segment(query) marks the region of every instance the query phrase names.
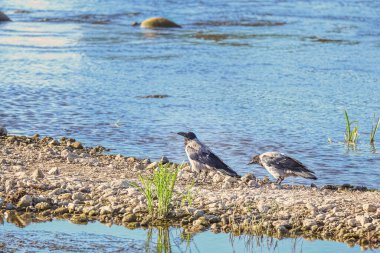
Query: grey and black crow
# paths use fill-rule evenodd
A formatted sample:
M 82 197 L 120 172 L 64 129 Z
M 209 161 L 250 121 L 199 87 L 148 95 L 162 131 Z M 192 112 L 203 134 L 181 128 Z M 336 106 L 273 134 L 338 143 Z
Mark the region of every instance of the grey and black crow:
M 258 164 L 265 168 L 273 177 L 277 179 L 276 183 L 280 184 L 287 177 L 292 176 L 296 177 L 299 176 L 304 178 L 316 180 L 317 178 L 314 172 L 310 170 L 304 165 L 300 162 L 290 157 L 278 152 L 267 152 L 262 154 L 254 156 L 248 164 Z
M 199 141 L 193 132 L 184 133 L 186 132 L 179 132 L 178 134 L 185 137 L 185 150 L 191 165 L 194 170 L 198 170 L 206 172 L 211 170 L 212 171 L 216 171 L 229 176 L 236 177 L 241 177 L 218 157 L 205 145 Z

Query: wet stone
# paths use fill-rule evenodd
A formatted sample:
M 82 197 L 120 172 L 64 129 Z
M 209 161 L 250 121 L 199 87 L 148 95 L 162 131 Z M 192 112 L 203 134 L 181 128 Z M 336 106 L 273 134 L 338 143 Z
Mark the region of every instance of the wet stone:
M 31 205 L 32 205 L 32 201 L 33 201 L 32 197 L 29 195 L 24 195 L 19 201 L 17 205 L 17 207 L 27 207 Z
M 42 211 L 46 210 L 51 208 L 51 205 L 49 203 L 45 202 L 41 202 L 37 204 L 36 203 L 35 207 L 37 210 Z
M 122 222 L 126 223 L 131 222 L 135 222 L 137 220 L 137 216 L 134 214 L 127 214 L 123 216 Z
M 202 210 L 196 210 L 193 215 L 194 218 L 196 219 L 202 216 L 204 216 L 205 212 Z
M 66 207 L 59 207 L 61 208 L 56 208 L 58 209 L 54 210 L 54 214 L 58 215 L 62 215 L 68 213 L 69 213 L 69 209 Z
M 162 17 L 153 17 L 143 21 L 140 26 L 143 28 L 180 28 L 181 26 L 177 24 L 172 21 Z

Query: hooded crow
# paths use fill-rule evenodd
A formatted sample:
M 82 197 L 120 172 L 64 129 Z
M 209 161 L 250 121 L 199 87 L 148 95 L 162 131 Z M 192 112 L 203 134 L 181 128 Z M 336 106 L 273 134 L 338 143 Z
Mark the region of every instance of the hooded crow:
M 213 170 L 232 177 L 241 177 L 227 165 L 218 157 L 205 145 L 199 141 L 193 132 L 184 133 L 186 132 L 179 132 L 178 134 L 185 137 L 185 150 L 191 165 L 194 170 L 207 171 Z
M 287 177 L 292 176 L 296 177 L 299 176 L 304 178 L 316 180 L 317 178 L 314 172 L 306 168 L 307 167 L 297 160 L 278 152 L 267 152 L 262 154 L 254 156 L 248 164 L 258 164 L 265 168 L 273 177 L 277 179 L 276 183 L 280 184 Z

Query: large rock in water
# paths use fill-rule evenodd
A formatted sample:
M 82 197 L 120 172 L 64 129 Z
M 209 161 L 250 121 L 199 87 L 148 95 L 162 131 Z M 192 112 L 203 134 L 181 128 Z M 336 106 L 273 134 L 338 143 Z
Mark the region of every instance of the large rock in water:
M 11 19 L 6 15 L 2 12 L 0 10 L 0 22 L 7 21 L 11 21 Z
M 140 27 L 145 28 L 181 28 L 181 26 L 175 23 L 174 22 L 162 17 L 153 17 L 143 21 L 140 26 Z

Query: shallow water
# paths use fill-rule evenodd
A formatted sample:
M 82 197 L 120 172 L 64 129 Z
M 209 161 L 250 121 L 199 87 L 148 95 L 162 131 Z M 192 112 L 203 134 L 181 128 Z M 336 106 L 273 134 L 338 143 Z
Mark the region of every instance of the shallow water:
M 110 227 L 97 222 L 86 225 L 77 225 L 64 221 L 54 220 L 56 221 L 41 223 L 32 223 L 20 230 L 20 229 L 13 224 L 5 222 L 0 228 L 0 251 L 9 252 L 163 252 L 221 252 L 259 252 L 263 253 L 270 252 L 306 252 L 310 253 L 317 252 L 357 252 L 361 250 L 359 246 L 349 247 L 345 244 L 327 241 L 316 240 L 312 241 L 300 238 L 296 239 L 273 239 L 265 237 L 246 236 L 236 237 L 224 233 L 218 234 L 214 234 L 211 232 L 205 232 L 191 236 L 184 234 L 182 230 L 174 228 L 169 229 L 137 229 L 131 230 L 121 226 L 114 225 Z M 380 252 L 379 250 L 374 250 L 370 252 Z
M 371 0 L 355 1 L 332 0 L 244 1 L 152 1 L 92 0 L 88 1 L 0 0 L 0 8 L 12 18 L 14 22 L 0 24 L 0 122 L 14 134 L 65 136 L 77 138 L 86 145 L 102 145 L 113 149 L 114 153 L 157 159 L 163 154 L 178 162 L 186 160 L 181 137 L 174 133 L 191 129 L 231 166 L 241 173 L 252 171 L 259 176 L 268 175 L 262 168 L 245 166 L 253 153 L 276 150 L 287 153 L 302 161 L 317 173 L 318 184 L 333 183 L 348 183 L 379 188 L 378 183 L 380 176 L 379 152 L 367 144 L 373 113 L 380 115 L 380 29 L 380 2 Z M 130 26 L 131 22 L 157 15 L 165 16 L 184 26 L 182 30 L 146 30 Z M 348 109 L 351 119 L 359 121 L 360 141 L 356 151 L 348 150 L 342 142 L 345 125 L 343 109 Z M 137 97 L 151 94 L 168 94 L 168 99 L 142 99 Z M 286 181 L 290 183 L 310 183 L 299 179 Z M 332 145 L 327 142 L 328 138 L 333 140 Z

